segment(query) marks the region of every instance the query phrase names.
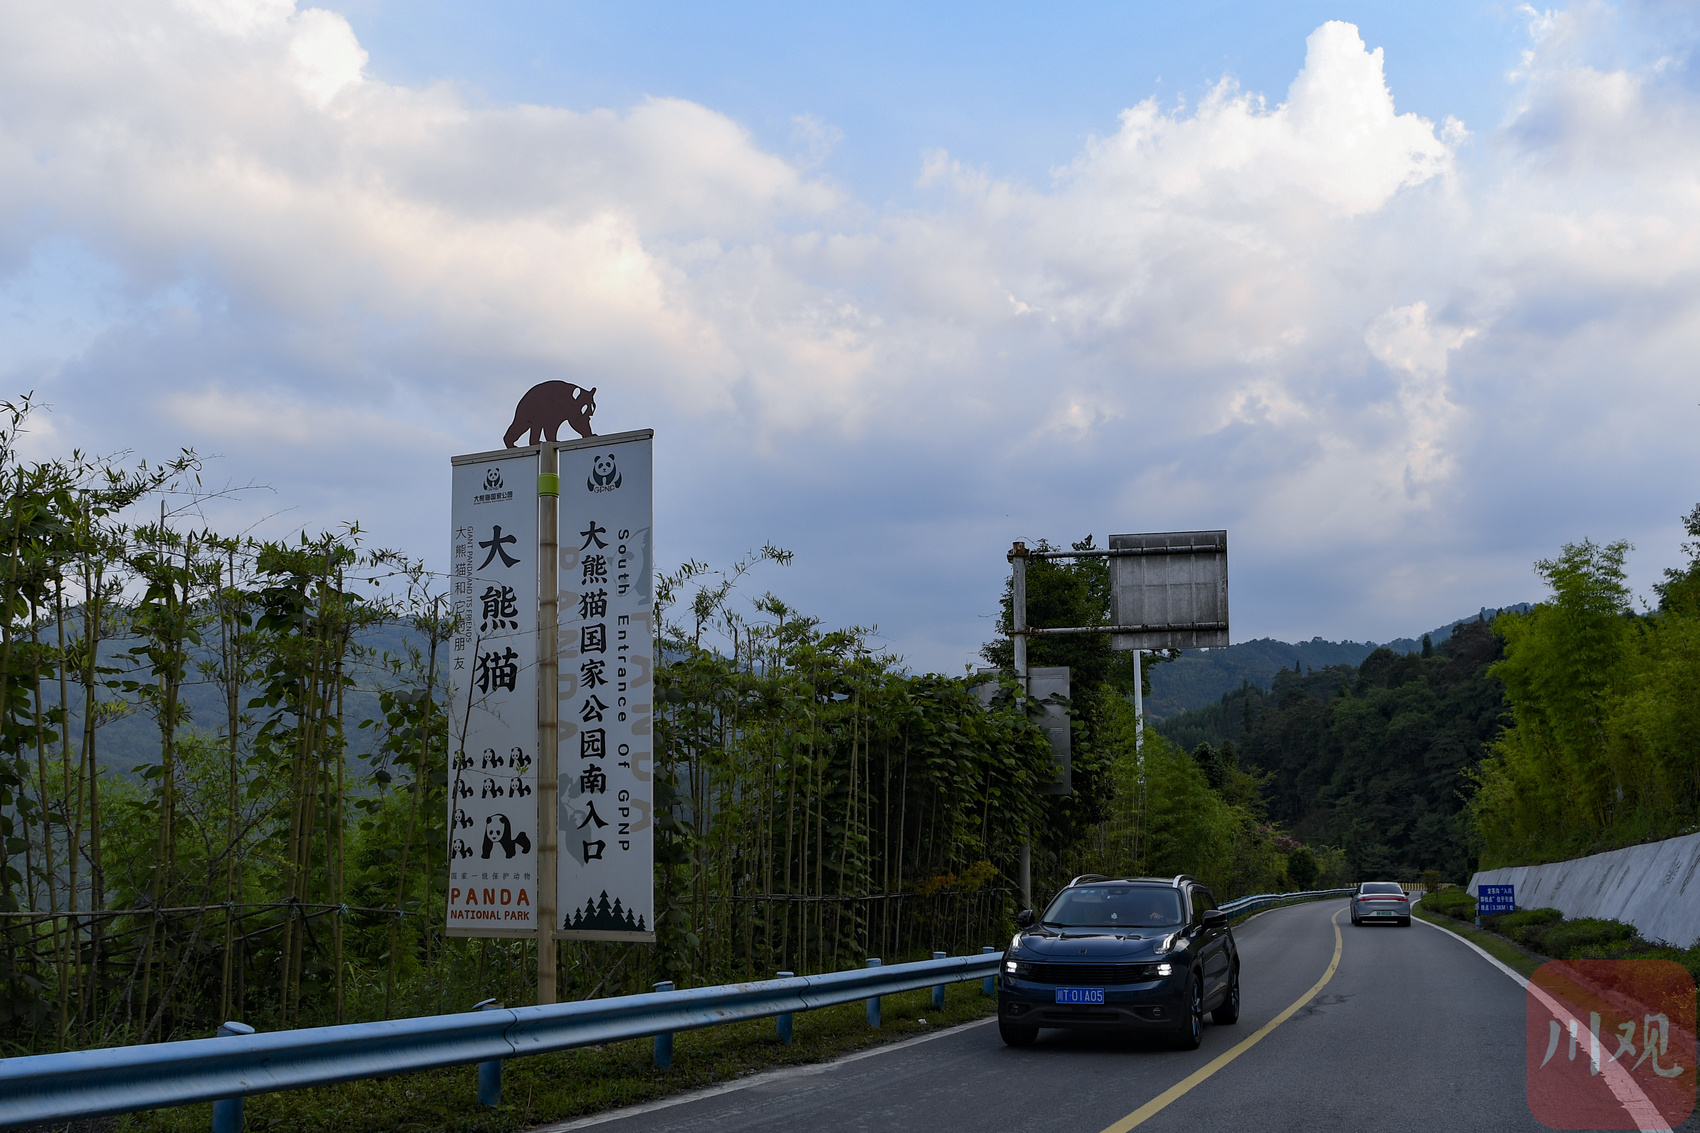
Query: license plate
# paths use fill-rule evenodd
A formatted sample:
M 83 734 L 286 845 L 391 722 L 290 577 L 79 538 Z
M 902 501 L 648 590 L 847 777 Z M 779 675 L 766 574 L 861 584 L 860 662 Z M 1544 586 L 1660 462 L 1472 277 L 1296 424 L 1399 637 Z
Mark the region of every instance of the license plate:
M 1371 915 L 1378 916 L 1394 916 L 1396 915 L 1395 911 L 1389 910 L 1377 910 Z
M 1104 988 L 1081 988 L 1059 987 L 1055 989 L 1055 1003 L 1060 1004 L 1105 1004 Z

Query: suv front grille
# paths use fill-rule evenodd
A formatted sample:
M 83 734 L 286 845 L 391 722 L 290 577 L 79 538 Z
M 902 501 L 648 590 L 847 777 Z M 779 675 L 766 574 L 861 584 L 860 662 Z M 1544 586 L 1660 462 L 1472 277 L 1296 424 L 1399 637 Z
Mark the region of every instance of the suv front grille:
M 1024 978 L 1037 982 L 1062 985 L 1108 985 L 1134 983 L 1158 978 L 1155 964 L 1139 963 L 1110 964 L 1048 963 L 1030 963 L 1030 974 Z

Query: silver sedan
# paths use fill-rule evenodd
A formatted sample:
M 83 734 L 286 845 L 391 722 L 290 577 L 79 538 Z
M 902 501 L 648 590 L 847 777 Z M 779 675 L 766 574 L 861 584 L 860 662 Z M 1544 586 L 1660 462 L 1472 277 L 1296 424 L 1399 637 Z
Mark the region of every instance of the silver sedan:
M 1361 882 L 1351 899 L 1351 921 L 1355 926 L 1373 923 L 1394 923 L 1407 927 L 1411 924 L 1411 910 L 1409 896 L 1397 882 Z

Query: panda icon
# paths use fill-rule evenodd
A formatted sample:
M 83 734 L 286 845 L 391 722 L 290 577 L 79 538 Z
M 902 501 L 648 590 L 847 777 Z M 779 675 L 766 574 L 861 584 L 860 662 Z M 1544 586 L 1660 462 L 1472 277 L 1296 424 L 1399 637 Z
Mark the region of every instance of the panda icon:
M 587 480 L 587 488 L 593 493 L 609 491 L 621 487 L 623 478 L 617 469 L 614 454 L 594 454 L 591 473 Z

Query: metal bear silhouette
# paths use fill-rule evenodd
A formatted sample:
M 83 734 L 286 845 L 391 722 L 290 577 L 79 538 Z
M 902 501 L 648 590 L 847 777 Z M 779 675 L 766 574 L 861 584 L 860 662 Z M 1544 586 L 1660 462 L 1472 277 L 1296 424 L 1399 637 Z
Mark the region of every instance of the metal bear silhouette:
M 513 833 L 509 817 L 500 813 L 491 815 L 486 818 L 481 857 L 485 859 L 490 859 L 495 848 L 500 847 L 509 859 L 515 856 L 516 850 L 527 853 L 531 852 L 531 842 L 526 832 Z
M 595 411 L 595 386 L 587 390 L 570 383 L 554 380 L 538 384 L 524 394 L 517 405 L 513 421 L 503 439 L 507 448 L 516 447 L 520 436 L 529 430 L 529 444 L 538 444 L 541 438 L 554 443 L 561 423 L 569 424 L 581 437 L 593 436 L 590 420 Z

